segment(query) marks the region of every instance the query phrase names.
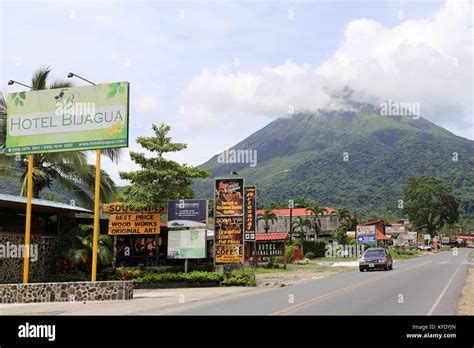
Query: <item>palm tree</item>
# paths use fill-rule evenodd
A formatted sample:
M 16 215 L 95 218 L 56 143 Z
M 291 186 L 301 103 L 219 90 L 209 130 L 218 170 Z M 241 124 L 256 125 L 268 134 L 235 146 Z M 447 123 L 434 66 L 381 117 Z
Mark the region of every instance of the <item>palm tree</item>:
M 271 226 L 270 227 L 270 222 L 272 225 L 276 222 L 277 218 L 275 214 L 269 209 L 266 209 L 263 214 L 258 214 L 257 218 L 257 222 L 263 220 L 264 222 L 264 227 L 265 233 L 268 233 L 269 230 Z
M 79 225 L 75 231 L 67 235 L 65 239 L 65 245 L 63 256 L 77 266 L 85 268 L 89 270 L 91 266 L 93 250 L 93 225 Z M 106 266 L 111 264 L 112 260 L 113 241 L 111 237 L 105 234 L 99 234 L 98 247 L 98 262 L 100 266 Z
M 76 152 L 33 154 L 33 197 L 38 198 L 42 190 L 53 185 L 65 190 L 73 192 L 78 201 L 85 206 L 92 207 L 93 199 L 91 192 L 94 188 L 95 181 L 95 166 L 87 163 L 87 155 L 91 151 Z M 0 154 L 0 176 L 7 177 L 17 177 L 21 188 L 20 195 L 26 195 L 28 156 L 22 155 L 18 157 Z M 51 70 L 48 66 L 37 70 L 33 76 L 31 83 L 32 90 L 39 90 L 72 87 L 70 82 L 60 80 L 54 81 L 48 85 L 47 80 Z M 116 193 L 115 185 L 109 175 L 101 170 L 100 196 L 102 201 L 109 201 Z M 1 94 L 0 99 L 0 152 L 5 147 L 6 131 L 7 102 Z M 119 151 L 115 149 L 102 149 L 103 154 L 114 161 L 118 160 Z
M 312 224 L 310 220 L 301 216 L 298 216 L 295 223 L 293 225 L 293 229 L 295 230 L 299 230 L 300 234 L 301 250 L 304 256 L 303 247 L 303 243 L 306 227 L 308 230 L 310 229 Z
M 318 205 L 319 204 L 314 203 L 306 208 L 306 212 L 307 211 L 311 212 L 312 220 L 312 226 L 315 230 L 316 238 L 317 240 L 319 238 L 319 234 L 321 231 L 321 221 L 319 217 L 320 213 L 322 216 L 326 212 L 326 208 Z
M 337 209 L 337 215 L 339 223 L 340 223 L 343 221 L 351 218 L 350 213 L 348 209 L 344 207 Z

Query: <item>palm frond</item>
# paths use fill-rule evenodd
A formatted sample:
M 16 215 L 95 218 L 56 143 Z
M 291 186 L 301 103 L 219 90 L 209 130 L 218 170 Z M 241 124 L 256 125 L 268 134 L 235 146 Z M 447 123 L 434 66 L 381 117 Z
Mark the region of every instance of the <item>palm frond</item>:
M 32 78 L 31 87 L 35 90 L 42 90 L 47 89 L 47 85 L 46 82 L 48 77 L 51 70 L 49 66 L 45 66 L 38 69 L 34 74 Z
M 70 82 L 65 80 L 57 80 L 50 83 L 49 88 L 49 89 L 53 89 L 68 88 L 73 86 L 74 85 Z

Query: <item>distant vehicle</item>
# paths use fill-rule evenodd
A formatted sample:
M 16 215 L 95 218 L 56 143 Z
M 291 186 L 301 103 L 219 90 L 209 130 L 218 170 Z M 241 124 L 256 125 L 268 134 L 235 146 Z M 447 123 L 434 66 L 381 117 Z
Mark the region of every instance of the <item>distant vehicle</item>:
M 390 255 L 386 249 L 379 247 L 375 248 L 371 248 L 367 249 L 359 260 L 359 268 L 361 272 L 374 269 L 391 270 L 393 269 L 393 261 Z
M 432 246 L 431 245 L 419 244 L 417 248 L 420 250 L 432 251 L 430 250 L 432 250 Z

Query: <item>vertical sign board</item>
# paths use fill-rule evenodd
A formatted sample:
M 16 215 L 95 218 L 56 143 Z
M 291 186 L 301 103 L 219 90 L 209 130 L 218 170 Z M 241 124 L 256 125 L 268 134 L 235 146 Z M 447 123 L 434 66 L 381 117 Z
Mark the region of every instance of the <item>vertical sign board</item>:
M 168 200 L 168 219 L 167 226 L 171 228 L 184 227 L 196 228 L 197 227 L 206 227 L 208 214 L 208 200 L 190 199 L 186 199 L 182 200 Z
M 85 150 L 124 147 L 128 147 L 129 97 L 129 82 L 116 82 L 91 86 L 87 86 L 14 93 L 8 94 L 7 125 L 5 154 L 27 154 Z
M 255 235 L 256 231 L 256 191 L 255 187 L 245 187 L 245 215 L 244 238 L 245 241 L 254 241 L 256 237 Z
M 244 186 L 243 179 L 239 178 L 229 178 L 225 179 L 216 179 L 215 183 L 214 192 L 215 209 L 214 210 L 215 222 L 214 245 L 214 255 L 216 264 L 229 263 L 243 263 L 244 259 Z
M 376 233 L 376 226 L 374 225 L 357 225 L 356 228 L 356 239 L 357 243 L 371 244 L 377 242 Z

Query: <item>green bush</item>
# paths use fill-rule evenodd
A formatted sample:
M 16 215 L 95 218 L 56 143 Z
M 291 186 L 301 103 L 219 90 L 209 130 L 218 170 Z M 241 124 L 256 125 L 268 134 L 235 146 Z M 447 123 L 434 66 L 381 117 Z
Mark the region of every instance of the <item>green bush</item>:
M 300 248 L 296 245 L 288 245 L 286 249 L 287 258 L 287 262 L 293 262 L 293 250 L 298 249 Z
M 310 252 L 314 254 L 314 257 L 324 257 L 326 252 L 325 245 L 326 247 L 326 242 L 322 240 L 304 240 L 303 243 L 303 251 L 306 253 Z
M 133 279 L 134 283 L 139 284 L 155 284 L 178 283 L 215 283 L 217 286 L 224 278 L 221 274 L 214 272 L 205 272 L 195 271 L 190 273 L 150 273 L 146 274 L 139 278 Z
M 142 277 L 144 274 L 144 270 L 139 268 L 132 268 L 120 267 L 116 269 L 116 273 L 117 277 L 121 280 L 130 280 Z
M 306 258 L 311 260 L 312 259 L 316 258 L 315 257 L 315 254 L 312 252 L 307 252 L 305 255 Z
M 256 282 L 255 279 L 247 275 L 241 274 L 243 275 L 235 275 L 229 278 L 224 279 L 220 284 L 222 286 L 256 286 Z

